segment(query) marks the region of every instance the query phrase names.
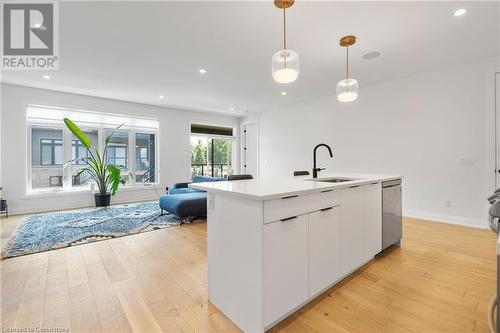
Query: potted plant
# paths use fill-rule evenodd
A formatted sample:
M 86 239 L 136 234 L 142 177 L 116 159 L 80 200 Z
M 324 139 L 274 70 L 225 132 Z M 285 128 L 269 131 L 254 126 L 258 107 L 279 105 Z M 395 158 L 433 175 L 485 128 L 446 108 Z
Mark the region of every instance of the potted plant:
M 87 151 L 88 153 L 88 157 L 75 159 L 69 162 L 82 161 L 86 166 L 82 168 L 77 172 L 76 177 L 78 177 L 84 173 L 88 175 L 94 180 L 97 185 L 99 192 L 94 194 L 96 207 L 105 207 L 110 205 L 110 201 L 111 195 L 115 195 L 118 189 L 120 183 L 125 184 L 121 179 L 121 173 L 119 167 L 113 164 L 107 163 L 107 148 L 110 141 L 114 134 L 122 125 L 118 126 L 111 134 L 105 138 L 105 146 L 101 155 L 96 147 L 93 153 L 92 151 L 91 142 L 81 129 L 68 118 L 64 118 L 64 122 L 68 128 L 81 142 Z

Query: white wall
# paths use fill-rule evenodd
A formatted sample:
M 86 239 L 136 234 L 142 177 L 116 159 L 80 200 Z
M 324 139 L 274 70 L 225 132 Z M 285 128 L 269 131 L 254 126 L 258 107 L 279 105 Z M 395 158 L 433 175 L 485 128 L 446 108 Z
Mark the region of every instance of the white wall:
M 332 172 L 400 174 L 405 176 L 403 202 L 404 214 L 455 223 L 486 227 L 487 199 L 494 189 L 494 181 L 493 72 L 498 66 L 498 59 L 489 59 L 365 88 L 361 83 L 359 100 L 351 104 L 340 104 L 334 96 L 258 115 L 260 126 L 260 162 L 261 178 L 289 176 L 293 170 L 312 169 L 312 148 L 318 143 L 323 142 L 333 147 L 334 159 L 328 158 L 326 151 L 320 151 L 318 161 L 320 166 Z M 444 207 L 447 200 L 451 200 L 451 207 Z M 336 83 L 332 82 L 332 93 Z
M 239 138 L 239 119 L 237 118 L 186 111 L 87 96 L 71 94 L 6 84 L 1 84 L 2 97 L 1 106 L 1 177 L 3 181 L 4 195 L 8 200 L 11 213 L 27 213 L 92 206 L 94 197 L 89 193 L 66 193 L 38 196 L 26 196 L 24 182 L 26 171 L 27 144 L 25 110 L 27 104 L 31 104 L 97 111 L 127 115 L 137 115 L 157 118 L 160 122 L 159 146 L 160 150 L 160 188 L 144 188 L 129 190 L 122 189 L 111 201 L 115 203 L 157 199 L 164 191 L 165 186 L 170 185 L 175 182 L 188 180 L 190 175 L 190 122 L 196 122 L 225 125 L 234 127 L 237 138 Z M 239 166 L 239 149 L 237 154 L 234 166 Z

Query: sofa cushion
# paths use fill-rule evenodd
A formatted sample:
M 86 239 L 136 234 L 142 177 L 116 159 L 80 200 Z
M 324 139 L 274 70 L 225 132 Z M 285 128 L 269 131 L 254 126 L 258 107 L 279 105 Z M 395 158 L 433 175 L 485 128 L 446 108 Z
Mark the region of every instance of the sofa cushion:
M 190 193 L 201 192 L 205 192 L 203 191 L 192 188 L 173 188 L 169 190 L 169 194 L 177 194 Z
M 215 182 L 228 180 L 224 178 L 213 177 L 207 176 L 196 176 L 194 177 L 193 178 L 193 182 Z
M 165 210 L 180 217 L 199 216 L 206 215 L 207 211 L 207 192 L 191 192 L 193 193 L 172 194 L 164 195 L 160 197 L 160 203 L 159 201 L 160 208 Z

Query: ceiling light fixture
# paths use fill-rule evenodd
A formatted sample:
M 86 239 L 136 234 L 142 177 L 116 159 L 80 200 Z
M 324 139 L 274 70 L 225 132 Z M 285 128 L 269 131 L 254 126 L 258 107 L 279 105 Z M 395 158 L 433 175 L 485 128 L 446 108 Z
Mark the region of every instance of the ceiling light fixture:
M 200 70 L 199 68 L 199 73 L 204 74 L 208 73 L 207 72 L 207 70 L 202 68 Z
M 160 97 L 158 98 L 163 100 L 165 98 L 163 97 L 165 96 L 161 95 L 157 97 Z
M 231 111 L 235 111 L 235 108 L 234 107 L 230 107 L 229 110 Z
M 282 97 L 283 96 L 287 95 L 287 92 L 283 91 L 284 92 L 281 92 Z
M 345 36 L 340 39 L 340 46 L 346 48 L 347 52 L 346 59 L 347 59 L 346 66 L 346 79 L 345 79 L 337 83 L 337 97 L 340 102 L 350 102 L 356 100 L 358 96 L 359 87 L 358 80 L 349 78 L 349 47 L 356 43 L 356 36 Z
M 275 0 L 274 5 L 278 8 L 283 10 L 283 49 L 275 53 L 272 58 L 272 76 L 276 82 L 284 84 L 293 82 L 297 79 L 299 72 L 299 58 L 298 53 L 287 48 L 287 39 L 286 16 L 286 9 L 291 7 L 294 3 L 294 0 Z
M 48 79 L 52 78 L 48 75 L 46 74 L 42 76 L 43 78 L 48 80 Z
M 459 9 L 454 12 L 454 16 L 457 17 L 464 15 L 467 11 L 465 8 L 461 8 L 463 9 Z
M 369 52 L 363 55 L 363 59 L 368 60 L 374 59 L 380 56 L 381 54 L 381 52 L 377 51 L 371 51 L 373 52 Z

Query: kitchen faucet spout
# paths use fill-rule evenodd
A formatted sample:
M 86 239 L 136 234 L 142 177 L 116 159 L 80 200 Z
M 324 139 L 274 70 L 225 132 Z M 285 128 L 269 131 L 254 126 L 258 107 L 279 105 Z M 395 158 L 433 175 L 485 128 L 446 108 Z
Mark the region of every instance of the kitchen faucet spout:
M 332 157 L 333 159 L 333 154 L 331 148 L 327 145 L 323 143 L 319 143 L 321 144 L 316 145 L 313 151 L 313 178 L 317 178 L 318 172 L 319 171 L 324 170 L 324 168 L 319 168 L 316 166 L 316 162 L 317 158 L 316 157 L 317 149 L 320 147 L 324 147 L 328 149 L 331 158 Z

